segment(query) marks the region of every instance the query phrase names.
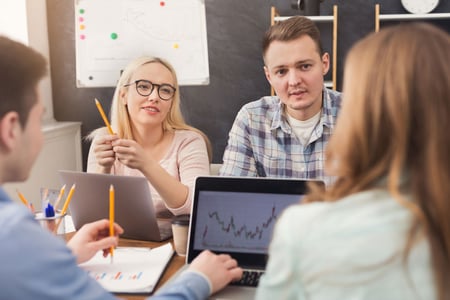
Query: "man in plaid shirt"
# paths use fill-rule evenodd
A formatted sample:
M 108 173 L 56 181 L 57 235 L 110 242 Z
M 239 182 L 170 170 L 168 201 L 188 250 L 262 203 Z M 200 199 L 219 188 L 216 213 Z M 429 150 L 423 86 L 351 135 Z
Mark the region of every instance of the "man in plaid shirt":
M 265 64 L 264 68 L 266 77 L 278 96 L 267 96 L 243 106 L 237 115 L 230 133 L 219 174 L 225 176 L 248 176 L 317 179 L 330 183 L 332 179 L 324 174 L 325 148 L 335 125 L 341 101 L 341 93 L 325 88 L 323 76 L 328 72 L 330 64 L 329 54 L 323 51 L 320 39 L 320 33 L 314 22 L 304 16 L 295 16 L 274 25 L 266 32 L 263 41 L 263 56 Z

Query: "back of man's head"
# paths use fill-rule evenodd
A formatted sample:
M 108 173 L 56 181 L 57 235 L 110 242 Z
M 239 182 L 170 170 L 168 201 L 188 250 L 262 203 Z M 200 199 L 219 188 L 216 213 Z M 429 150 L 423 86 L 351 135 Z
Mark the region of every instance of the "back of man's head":
M 28 115 L 31 108 L 37 100 L 35 92 L 35 88 L 40 80 L 46 75 L 47 69 L 47 64 L 46 60 L 42 55 L 31 48 L 25 45 L 10 39 L 4 36 L 0 36 L 0 118 L 10 111 L 15 111 L 19 114 L 21 126 L 25 126 Z
M 323 49 L 320 37 L 320 32 L 318 28 L 314 22 L 308 18 L 304 16 L 294 16 L 280 22 L 278 22 L 271 26 L 266 32 L 263 38 L 262 44 L 263 56 L 264 57 L 269 47 L 272 42 L 277 41 L 286 42 L 294 40 L 303 36 L 309 36 L 316 44 L 318 53 L 322 56 L 323 52 Z

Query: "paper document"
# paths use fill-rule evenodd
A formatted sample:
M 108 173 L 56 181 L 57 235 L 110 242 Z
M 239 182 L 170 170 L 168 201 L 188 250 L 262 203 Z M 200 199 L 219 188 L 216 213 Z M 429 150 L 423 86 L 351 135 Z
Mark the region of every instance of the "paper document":
M 104 258 L 100 250 L 91 260 L 79 265 L 84 269 L 106 289 L 111 292 L 118 293 L 151 293 L 161 277 L 174 252 L 171 244 L 168 243 L 164 245 L 153 249 L 138 247 L 119 247 L 115 249 L 113 263 L 110 262 L 110 257 Z

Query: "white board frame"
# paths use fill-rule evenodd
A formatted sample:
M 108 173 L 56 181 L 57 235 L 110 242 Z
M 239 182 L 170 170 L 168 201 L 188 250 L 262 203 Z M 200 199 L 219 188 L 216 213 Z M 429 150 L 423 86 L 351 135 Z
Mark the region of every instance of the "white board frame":
M 76 55 L 76 87 L 112 87 L 116 86 L 122 70 L 134 58 L 144 55 L 156 56 L 167 59 L 175 68 L 180 85 L 204 85 L 209 84 L 209 73 L 207 39 L 205 8 L 204 0 L 84 0 L 75 0 L 75 33 Z

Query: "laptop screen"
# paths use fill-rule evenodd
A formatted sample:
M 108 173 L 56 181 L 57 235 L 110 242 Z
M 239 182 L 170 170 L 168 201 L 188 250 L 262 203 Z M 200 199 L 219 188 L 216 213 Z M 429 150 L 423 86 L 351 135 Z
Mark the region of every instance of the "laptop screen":
M 243 192 L 200 191 L 199 196 L 197 210 L 196 233 L 193 241 L 195 249 L 208 249 L 213 251 L 229 253 L 234 252 L 265 254 L 269 245 L 273 230 L 274 224 L 282 211 L 288 206 L 299 203 L 301 196 L 293 194 L 250 193 Z
M 299 203 L 307 191 L 307 180 L 244 177 L 199 177 L 196 182 L 191 219 L 187 263 L 191 262 L 201 251 L 208 249 L 216 253 L 226 253 L 237 259 L 239 264 L 245 267 L 264 268 L 266 262 L 268 249 L 272 236 L 274 225 L 284 209 L 291 205 Z

